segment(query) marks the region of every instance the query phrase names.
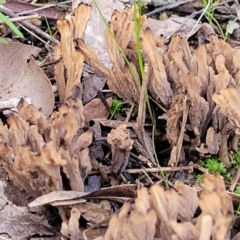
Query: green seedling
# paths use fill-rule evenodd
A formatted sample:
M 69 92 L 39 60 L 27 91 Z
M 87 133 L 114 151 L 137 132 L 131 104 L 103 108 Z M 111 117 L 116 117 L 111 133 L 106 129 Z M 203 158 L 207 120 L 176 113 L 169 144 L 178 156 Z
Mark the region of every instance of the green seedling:
M 135 106 L 132 113 L 132 117 L 135 118 L 138 116 L 138 108 L 136 107 Z
M 240 195 L 240 186 L 237 186 L 234 192 L 236 194 Z
M 48 21 L 46 17 L 45 16 L 45 20 L 47 25 L 48 32 L 52 39 L 53 44 L 54 43 L 54 39 L 52 31 Z
M 217 158 L 210 158 L 203 161 L 200 161 L 200 165 L 201 165 L 207 169 L 209 173 L 214 174 L 218 173 L 221 174 L 225 173 L 226 172 L 226 168 L 224 164 L 220 162 L 219 161 Z
M 229 25 L 227 28 L 224 32 L 220 24 L 216 18 L 215 19 L 214 14 L 215 8 L 212 6 L 219 2 L 219 0 L 202 0 L 202 3 L 205 9 L 207 6 L 208 8 L 204 14 L 210 25 L 211 24 L 215 24 L 220 32 L 221 35 L 224 41 L 226 41 L 228 37 L 228 29 Z
M 233 178 L 232 174 L 229 173 L 225 175 L 225 180 L 226 178 L 227 182 L 231 183 L 233 179 Z
M 235 168 L 239 168 L 240 164 L 240 149 L 238 149 L 236 153 L 232 156 L 232 164 Z
M 23 35 L 15 25 L 2 13 L 0 11 L 0 20 L 4 22 L 18 37 L 22 38 L 24 37 Z M 9 43 L 7 42 L 9 41 L 4 40 L 6 39 L 0 38 L 0 43 L 5 44 Z M 6 1 L 4 0 L 0 0 L 0 4 L 2 5 L 6 3 Z
M 240 202 L 238 205 L 237 211 L 236 209 L 233 221 L 233 226 L 235 223 L 237 218 L 240 214 Z
M 123 106 L 125 104 L 127 104 L 127 102 L 124 102 L 116 98 L 114 98 L 112 104 L 112 108 L 111 106 L 112 110 L 112 114 L 110 118 L 110 120 L 116 115 L 121 115 Z
M 195 182 L 195 183 L 199 184 L 203 183 L 203 175 L 199 175 L 201 174 L 197 175 Z

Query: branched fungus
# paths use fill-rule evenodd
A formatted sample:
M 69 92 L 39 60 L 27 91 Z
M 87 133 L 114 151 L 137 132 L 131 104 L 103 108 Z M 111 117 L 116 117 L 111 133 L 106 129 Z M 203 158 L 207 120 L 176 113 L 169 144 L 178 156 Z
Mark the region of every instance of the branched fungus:
M 128 163 L 128 159 L 130 154 L 130 150 L 132 149 L 133 142 L 134 142 L 130 137 L 127 130 L 127 126 L 128 125 L 122 124 L 114 130 L 114 129 L 108 134 L 107 138 L 107 142 L 111 145 L 112 157 L 112 162 L 111 160 L 112 166 L 112 171 L 115 173 L 124 171 Z

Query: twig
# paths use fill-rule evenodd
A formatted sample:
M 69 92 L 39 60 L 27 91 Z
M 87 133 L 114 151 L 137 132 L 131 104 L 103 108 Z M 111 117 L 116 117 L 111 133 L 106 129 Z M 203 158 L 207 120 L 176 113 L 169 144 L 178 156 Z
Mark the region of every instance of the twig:
M 196 169 L 205 174 L 209 173 L 207 172 L 209 171 L 202 166 L 198 164 L 191 162 L 190 161 L 189 166 L 191 166 L 195 169 Z
M 106 109 L 109 113 L 111 116 L 112 112 L 112 111 L 110 106 L 106 100 L 102 92 L 100 91 L 98 91 L 97 94 L 98 98 L 101 100 L 104 105 Z
M 49 4 L 42 7 L 37 8 L 22 12 L 17 14 L 18 15 L 23 15 L 28 14 L 42 10 L 52 7 L 59 6 L 67 3 L 71 3 L 73 1 L 71 0 L 66 0 L 68 1 L 53 3 L 55 4 Z
M 153 183 L 153 182 L 150 177 L 144 169 L 142 169 L 143 172 L 149 180 L 152 185 Z
M 27 32 L 31 34 L 33 36 L 40 41 L 45 44 L 47 44 L 47 42 L 45 41 L 37 35 L 27 28 L 21 24 L 18 25 Z
M 26 20 L 37 18 L 39 18 L 41 17 L 37 14 L 33 15 L 19 17 L 10 18 L 8 19 L 12 22 L 16 22 Z M 0 20 L 0 23 L 2 23 L 4 22 Z
M 188 116 L 188 115 L 190 104 L 188 100 L 188 98 L 186 95 L 183 101 L 183 117 L 181 127 L 180 135 L 178 139 L 177 146 L 178 146 L 177 151 L 176 167 L 178 164 L 178 162 L 180 157 L 183 141 L 185 129 L 186 124 Z
M 35 26 L 28 21 L 24 20 L 25 21 L 21 21 L 21 24 L 30 30 L 34 32 L 43 38 L 51 42 L 54 42 L 55 44 L 59 44 L 59 41 L 53 37 L 49 35 L 43 31 L 39 28 Z M 18 15 L 14 13 L 9 9 L 5 7 L 2 5 L 0 5 L 0 12 L 4 13 L 4 14 L 13 18 L 18 17 Z
M 149 79 L 146 74 L 145 75 L 142 80 L 142 84 L 141 87 L 139 104 L 138 109 L 137 124 L 137 128 L 134 128 L 135 131 L 138 136 L 139 140 L 141 139 L 142 140 L 141 142 L 144 146 L 147 151 L 149 157 L 153 164 L 154 163 L 156 166 L 156 162 L 152 153 L 150 144 L 148 141 L 144 127 L 145 122 L 146 110 L 146 105 L 147 91 L 147 87 L 149 80 Z
M 187 121 L 190 104 L 188 100 L 187 94 L 184 98 L 183 103 L 183 114 L 181 127 L 180 134 L 177 141 L 176 145 L 173 146 L 171 153 L 171 156 L 168 165 L 173 166 L 177 166 L 180 157 L 182 146 L 185 129 L 186 123 Z
M 162 106 L 155 100 L 150 96 L 149 95 L 149 99 L 155 103 L 158 107 L 166 113 L 169 111 Z
M 194 0 L 185 0 L 183 1 L 177 2 L 169 4 L 168 5 L 157 8 L 154 10 L 146 14 L 147 17 L 148 15 L 148 17 L 156 13 L 158 13 L 162 11 L 176 7 L 185 3 L 191 2 Z
M 232 193 L 233 192 L 240 177 L 240 167 L 235 175 L 233 180 L 229 189 Z
M 56 65 L 55 64 L 61 61 L 61 58 L 54 60 L 47 63 L 42 63 L 38 66 L 42 68 L 52 65 Z
M 148 173 L 155 172 L 159 172 L 161 168 L 162 173 L 163 172 L 168 172 L 185 171 L 193 171 L 193 166 L 182 166 L 184 167 L 180 166 L 182 167 L 168 167 L 154 168 L 138 169 L 128 169 L 124 171 L 127 172 L 131 174 L 138 173 L 144 173 L 144 170 L 146 173 L 150 172 Z M 88 175 L 100 174 L 100 172 L 98 171 L 93 171 Z M 110 171 L 106 171 L 106 174 L 111 174 L 111 171 L 109 170 Z
M 127 117 L 126 116 L 125 122 L 129 122 L 130 119 L 134 108 L 134 105 L 131 105 L 131 107 L 128 112 Z
M 191 36 L 194 31 L 196 27 L 199 23 L 203 16 L 209 8 L 210 4 L 210 0 L 208 0 L 208 3 L 204 9 L 202 13 L 198 19 L 194 26 L 190 32 L 187 37 L 187 39 Z

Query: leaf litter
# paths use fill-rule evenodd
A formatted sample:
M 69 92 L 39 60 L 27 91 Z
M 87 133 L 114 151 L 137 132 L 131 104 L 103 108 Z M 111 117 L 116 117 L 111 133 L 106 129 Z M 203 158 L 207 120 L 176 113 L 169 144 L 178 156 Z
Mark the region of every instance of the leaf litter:
M 33 103 L 21 99 L 16 106 L 17 113 L 7 113 L 7 124 L 1 121 L 0 134 L 0 144 L 1 164 L 8 174 L 9 179 L 29 196 L 35 199 L 28 207 L 40 207 L 47 204 L 57 207 L 61 221 L 61 234 L 70 239 L 156 239 L 231 239 L 230 234 L 234 214 L 231 194 L 227 193 L 223 179 L 220 175 L 204 175 L 200 193 L 196 188 L 185 185 L 177 180 L 169 190 L 158 184 L 152 185 L 152 179 L 163 181 L 158 169 L 151 177 L 147 173 L 147 165 L 157 167 L 156 157 L 145 121 L 145 107 L 144 94 L 147 89 L 158 108 L 158 118 L 163 121 L 160 144 L 167 144 L 169 150 L 166 164 L 173 168 L 187 163 L 191 151 L 203 155 L 218 154 L 220 160 L 230 169 L 231 163 L 228 146 L 237 151 L 239 136 L 239 112 L 238 107 L 239 97 L 239 52 L 213 34 L 208 35 L 208 42 L 200 44 L 194 51 L 184 35 L 172 36 L 170 43 L 166 44 L 163 36 L 158 37 L 148 25 L 146 16 L 141 16 L 141 47 L 145 64 L 147 65 L 145 79 L 141 79 L 137 59 L 133 14 L 133 9 L 127 8 L 122 11 L 113 11 L 109 25 L 109 29 L 105 31 L 105 43 L 110 62 L 104 63 L 83 37 L 93 8 L 89 5 L 81 4 L 75 9 L 74 14 L 68 13 L 63 20 L 59 20 L 57 25 L 62 38 L 60 44 L 54 47 L 54 58 L 59 60 L 54 67 L 60 103 L 56 109 L 43 109 L 47 104 L 41 105 L 25 90 L 16 96 L 8 95 L 7 99 L 14 97 L 18 98 L 29 97 Z M 129 122 L 108 120 L 109 112 L 104 101 L 94 97 L 89 103 L 83 105 L 83 84 L 79 81 L 84 67 L 84 61 L 98 74 L 106 79 L 109 89 L 119 97 L 133 105 L 139 106 L 137 122 Z M 113 178 L 118 185 L 106 188 L 102 188 L 90 193 L 83 191 L 93 168 L 99 169 L 100 177 L 106 181 L 99 186 L 113 184 Z M 145 174 L 140 175 L 136 168 L 135 178 L 125 170 L 131 165 L 142 169 Z M 119 51 L 120 46 L 130 61 L 129 66 Z M 40 91 L 40 96 L 45 100 L 49 99 Z M 119 46 L 115 42 L 110 32 L 114 34 Z M 111 98 L 105 100 L 111 107 Z M 81 218 L 87 223 L 87 228 L 81 222 Z M 49 92 L 53 93 L 48 80 Z M 202 210 L 196 215 L 198 207 Z M 238 234 L 232 239 L 238 239 Z M 111 175 L 107 175 L 109 168 Z M 12 237 L 17 235 L 12 232 Z

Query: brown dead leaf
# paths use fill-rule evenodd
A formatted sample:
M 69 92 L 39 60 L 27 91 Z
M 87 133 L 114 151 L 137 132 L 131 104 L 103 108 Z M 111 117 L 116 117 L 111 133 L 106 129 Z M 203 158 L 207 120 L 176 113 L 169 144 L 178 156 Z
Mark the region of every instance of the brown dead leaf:
M 189 19 L 188 17 L 182 17 L 172 14 L 171 17 L 163 21 L 160 21 L 152 18 L 148 18 L 146 24 L 147 27 L 151 28 L 155 36 L 161 36 L 161 35 L 168 39 L 172 37 L 173 35 L 178 34 L 182 37 L 185 38 L 189 37 L 193 35 L 200 29 L 201 25 L 202 24 L 198 24 L 190 36 L 189 34 L 195 25 L 197 20 L 193 19 Z
M 110 114 L 108 110 L 106 108 L 104 104 L 101 99 L 97 98 L 95 98 L 85 105 L 84 108 L 83 112 L 86 122 L 87 123 L 88 123 L 92 120 L 97 119 L 106 119 L 108 118 Z M 112 98 L 105 99 L 110 107 L 111 107 L 112 103 Z
M 1 237 L 3 233 L 7 233 L 8 237 L 11 237 L 11 239 L 15 239 L 17 240 L 30 238 L 36 234 L 43 235 L 51 236 L 55 234 L 55 230 L 48 224 L 48 220 L 42 216 L 36 215 L 38 214 L 30 213 L 27 208 L 28 207 L 21 207 L 19 206 L 6 204 L 0 211 L 0 224 L 1 234 L 0 239 L 2 239 Z
M 0 47 L 1 56 L 0 57 L 0 86 L 1 100 L 4 101 L 8 100 L 12 98 L 19 98 L 19 99 L 27 97 L 31 99 L 33 104 L 44 113 L 45 116 L 49 116 L 53 109 L 54 103 L 54 96 L 50 82 L 44 73 L 41 69 L 36 63 L 34 59 L 31 55 L 37 56 L 41 49 L 35 47 L 14 42 L 10 42 L 7 44 L 1 44 Z
M 106 80 L 102 77 L 99 76 L 95 74 L 93 74 L 91 75 L 83 78 L 83 83 L 82 81 L 83 87 L 83 100 L 82 98 L 83 104 L 85 104 L 87 103 L 97 96 L 97 92 L 102 90 L 105 84 Z
M 33 4 L 28 3 L 24 2 L 19 2 L 13 1 L 15 2 L 6 2 L 5 7 L 8 8 L 15 13 L 21 13 L 27 11 L 35 11 L 37 10 L 37 12 L 40 16 L 52 19 L 62 19 L 64 16 L 64 11 L 59 8 L 51 8 L 51 7 L 43 9 L 38 9 L 39 7 L 38 7 Z

